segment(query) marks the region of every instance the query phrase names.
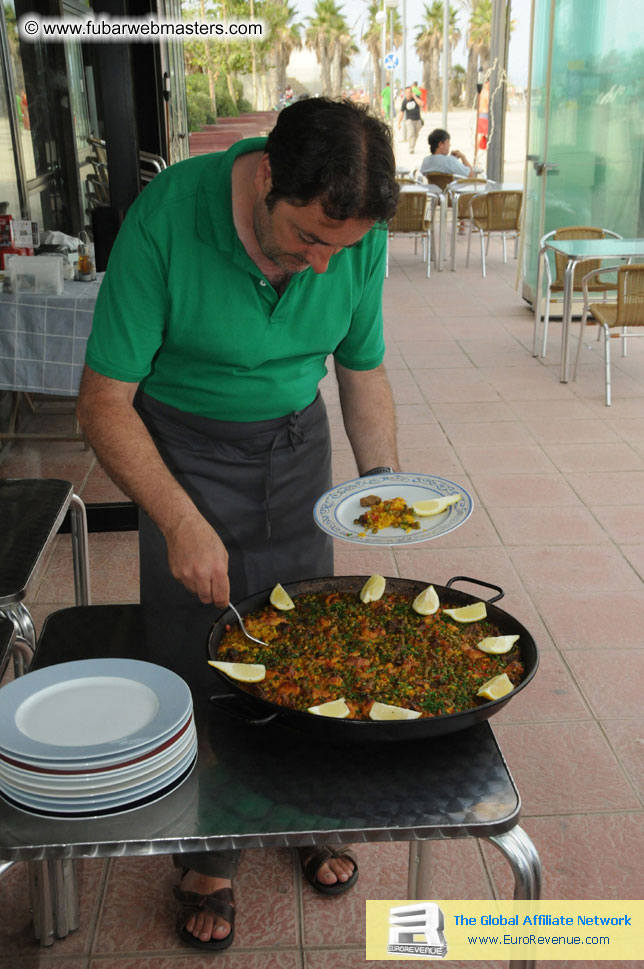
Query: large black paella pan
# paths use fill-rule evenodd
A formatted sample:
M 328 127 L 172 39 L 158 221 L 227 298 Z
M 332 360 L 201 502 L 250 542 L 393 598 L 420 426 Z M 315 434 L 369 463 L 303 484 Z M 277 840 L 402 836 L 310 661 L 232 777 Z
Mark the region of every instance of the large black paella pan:
M 517 619 L 494 604 L 504 593 L 499 587 L 483 581 L 466 577 L 454 577 L 444 586 L 433 584 L 442 606 L 459 607 L 470 605 L 483 598 L 452 587 L 458 581 L 481 585 L 498 593 L 486 601 L 488 620 L 498 628 L 500 635 L 519 635 L 518 647 L 524 670 L 522 680 L 510 694 L 461 712 L 401 721 L 382 721 L 328 718 L 293 709 L 254 695 L 246 687 L 219 671 L 212 672 L 225 681 L 227 692 L 212 699 L 219 705 L 225 705 L 231 714 L 253 724 L 262 725 L 277 723 L 288 725 L 315 735 L 321 740 L 350 741 L 382 741 L 411 740 L 456 732 L 490 718 L 518 694 L 532 680 L 538 665 L 538 650 L 532 635 Z M 286 584 L 285 589 L 297 604 L 297 597 L 305 594 L 339 592 L 358 595 L 368 576 L 339 576 L 307 580 Z M 225 659 L 220 649 L 227 626 L 238 622 L 229 608 L 212 627 L 208 643 L 208 652 L 211 659 Z M 387 577 L 387 590 L 412 600 L 430 583 L 423 581 Z M 249 597 L 236 605 L 240 615 L 244 617 L 268 604 L 270 589 Z

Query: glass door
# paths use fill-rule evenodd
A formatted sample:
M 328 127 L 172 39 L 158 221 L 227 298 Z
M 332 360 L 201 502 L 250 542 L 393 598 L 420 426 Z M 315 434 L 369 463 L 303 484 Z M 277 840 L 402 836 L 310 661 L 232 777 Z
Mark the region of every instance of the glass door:
M 532 61 L 527 176 L 523 296 L 533 303 L 540 237 L 552 230 L 566 225 L 591 225 L 607 228 L 629 238 L 644 236 L 644 133 L 641 108 L 644 83 L 644 19 L 641 15 L 641 0 L 534 0 Z

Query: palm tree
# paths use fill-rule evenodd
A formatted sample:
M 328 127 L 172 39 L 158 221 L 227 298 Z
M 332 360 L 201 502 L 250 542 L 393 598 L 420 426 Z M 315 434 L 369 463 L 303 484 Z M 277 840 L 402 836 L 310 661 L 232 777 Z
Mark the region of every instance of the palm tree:
M 380 105 L 382 42 L 382 26 L 375 21 L 376 14 L 382 10 L 382 0 L 367 0 L 368 25 L 361 38 L 370 53 L 373 72 L 373 89 L 375 93 L 375 104 Z M 393 45 L 394 49 L 398 49 L 402 46 L 403 38 L 401 19 L 396 8 L 394 12 L 394 38 Z M 388 13 L 386 31 L 389 39 L 389 26 L 390 22 Z
M 468 51 L 468 57 L 465 96 L 465 105 L 472 105 L 475 99 L 477 79 L 477 66 L 480 60 L 480 66 L 484 71 L 489 68 L 491 35 L 492 7 L 492 0 L 466 0 L 465 5 L 469 10 L 467 47 Z
M 343 60 L 350 59 L 353 43 L 349 26 L 342 12 L 342 8 L 337 5 L 334 0 L 317 0 L 314 10 L 314 16 L 309 19 L 309 26 L 306 32 L 306 46 L 315 52 L 321 71 L 322 95 L 340 94 L 342 88 L 341 77 Z
M 441 106 L 440 56 L 443 46 L 443 0 L 434 0 L 431 6 L 424 4 L 424 24 L 417 26 L 418 33 L 415 46 L 417 54 L 423 65 L 423 86 L 428 90 L 428 99 L 427 104 L 428 110 L 436 110 Z M 449 26 L 450 46 L 456 44 L 460 38 L 456 20 L 457 12 L 455 8 L 449 7 Z M 447 67 L 449 77 L 449 64 Z
M 269 104 L 277 107 L 279 100 L 279 90 L 285 89 L 287 67 L 293 50 L 301 48 L 302 42 L 300 33 L 301 25 L 295 21 L 298 11 L 283 0 L 266 0 L 261 6 L 260 11 L 269 28 L 266 47 L 265 74 L 267 79 Z

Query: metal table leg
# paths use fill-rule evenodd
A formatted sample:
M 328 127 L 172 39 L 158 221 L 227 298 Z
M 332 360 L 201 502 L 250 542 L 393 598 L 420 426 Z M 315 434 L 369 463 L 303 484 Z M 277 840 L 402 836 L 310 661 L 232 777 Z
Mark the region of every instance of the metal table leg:
M 51 946 L 57 938 L 63 938 L 79 927 L 79 913 L 74 861 L 70 859 L 52 859 L 48 861 L 29 862 L 28 866 L 30 893 L 35 936 L 42 946 Z
M 49 865 L 47 861 L 28 862 L 29 885 L 35 937 L 39 940 L 42 946 L 50 946 L 55 942 L 54 923 L 54 912 L 51 882 L 49 872 Z
M 536 849 L 532 841 L 526 833 L 518 825 L 504 834 L 491 836 L 488 840 L 494 844 L 504 855 L 511 865 L 514 874 L 515 882 L 514 899 L 519 900 L 539 900 L 541 892 L 541 863 Z M 516 959 L 509 962 L 510 969 L 535 969 L 536 961 L 532 959 Z
M 567 263 L 564 275 L 564 293 L 562 315 L 562 336 L 560 382 L 568 382 L 569 346 L 572 315 L 574 273 L 580 259 L 570 258 Z
M 443 271 L 443 263 L 446 257 L 446 253 L 447 217 L 447 201 L 445 196 L 442 192 L 439 197 L 440 215 L 440 230 L 439 253 L 437 271 Z
M 76 605 L 90 605 L 89 565 L 87 518 L 85 505 L 77 495 L 73 494 L 70 501 L 70 511 L 73 563 L 74 571 L 75 597 Z
M 538 346 L 539 338 L 539 332 L 541 325 L 541 306 L 542 266 L 543 259 L 547 258 L 545 246 L 539 251 L 537 263 L 537 273 L 534 302 L 534 310 L 535 316 L 533 332 L 533 346 L 532 353 L 533 357 L 539 357 L 539 352 Z M 545 308 L 544 310 L 544 328 L 545 326 Z M 545 345 L 544 352 L 540 355 L 545 356 Z M 545 332 L 544 334 L 544 342 L 545 340 Z

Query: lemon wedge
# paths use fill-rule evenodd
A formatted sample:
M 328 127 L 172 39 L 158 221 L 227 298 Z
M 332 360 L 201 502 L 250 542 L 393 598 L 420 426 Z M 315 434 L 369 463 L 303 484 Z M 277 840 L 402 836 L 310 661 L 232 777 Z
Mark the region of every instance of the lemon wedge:
M 365 583 L 361 590 L 359 595 L 360 599 L 363 603 L 367 603 L 379 600 L 382 596 L 385 590 L 386 582 L 385 578 L 381 575 L 377 574 L 373 574 Z
M 509 652 L 515 642 L 519 639 L 519 634 L 485 638 L 477 644 L 477 648 L 485 653 L 498 655 Z
M 419 501 L 412 505 L 412 509 L 415 514 L 421 517 L 433 516 L 443 512 L 449 507 L 461 500 L 462 496 L 460 493 L 457 493 L 439 498 Z
M 375 701 L 370 708 L 369 715 L 370 719 L 379 721 L 388 720 L 414 720 L 420 717 L 421 713 L 417 711 Z
M 432 615 L 436 613 L 440 606 L 440 601 L 434 588 L 431 584 L 416 597 L 412 604 L 412 609 L 421 615 Z
M 484 602 L 477 602 L 470 605 L 463 607 L 451 609 L 449 608 L 443 609 L 443 614 L 449 616 L 457 622 L 462 623 L 467 623 L 482 620 L 487 617 L 486 606 Z
M 349 715 L 350 711 L 343 697 L 335 700 L 326 702 L 325 703 L 308 708 L 308 712 L 317 715 L 336 718 L 345 718 Z
M 503 673 L 494 677 L 488 681 L 477 691 L 477 695 L 486 699 L 493 700 L 503 697 L 510 693 L 514 688 L 513 684 L 506 673 Z
M 280 610 L 285 611 L 293 609 L 296 606 L 291 598 L 280 583 L 278 583 L 271 592 L 269 600 L 274 607 Z
M 209 660 L 208 664 L 226 674 L 233 679 L 243 682 L 254 683 L 262 681 L 265 677 L 266 673 L 266 667 L 262 664 L 251 664 L 216 661 Z

